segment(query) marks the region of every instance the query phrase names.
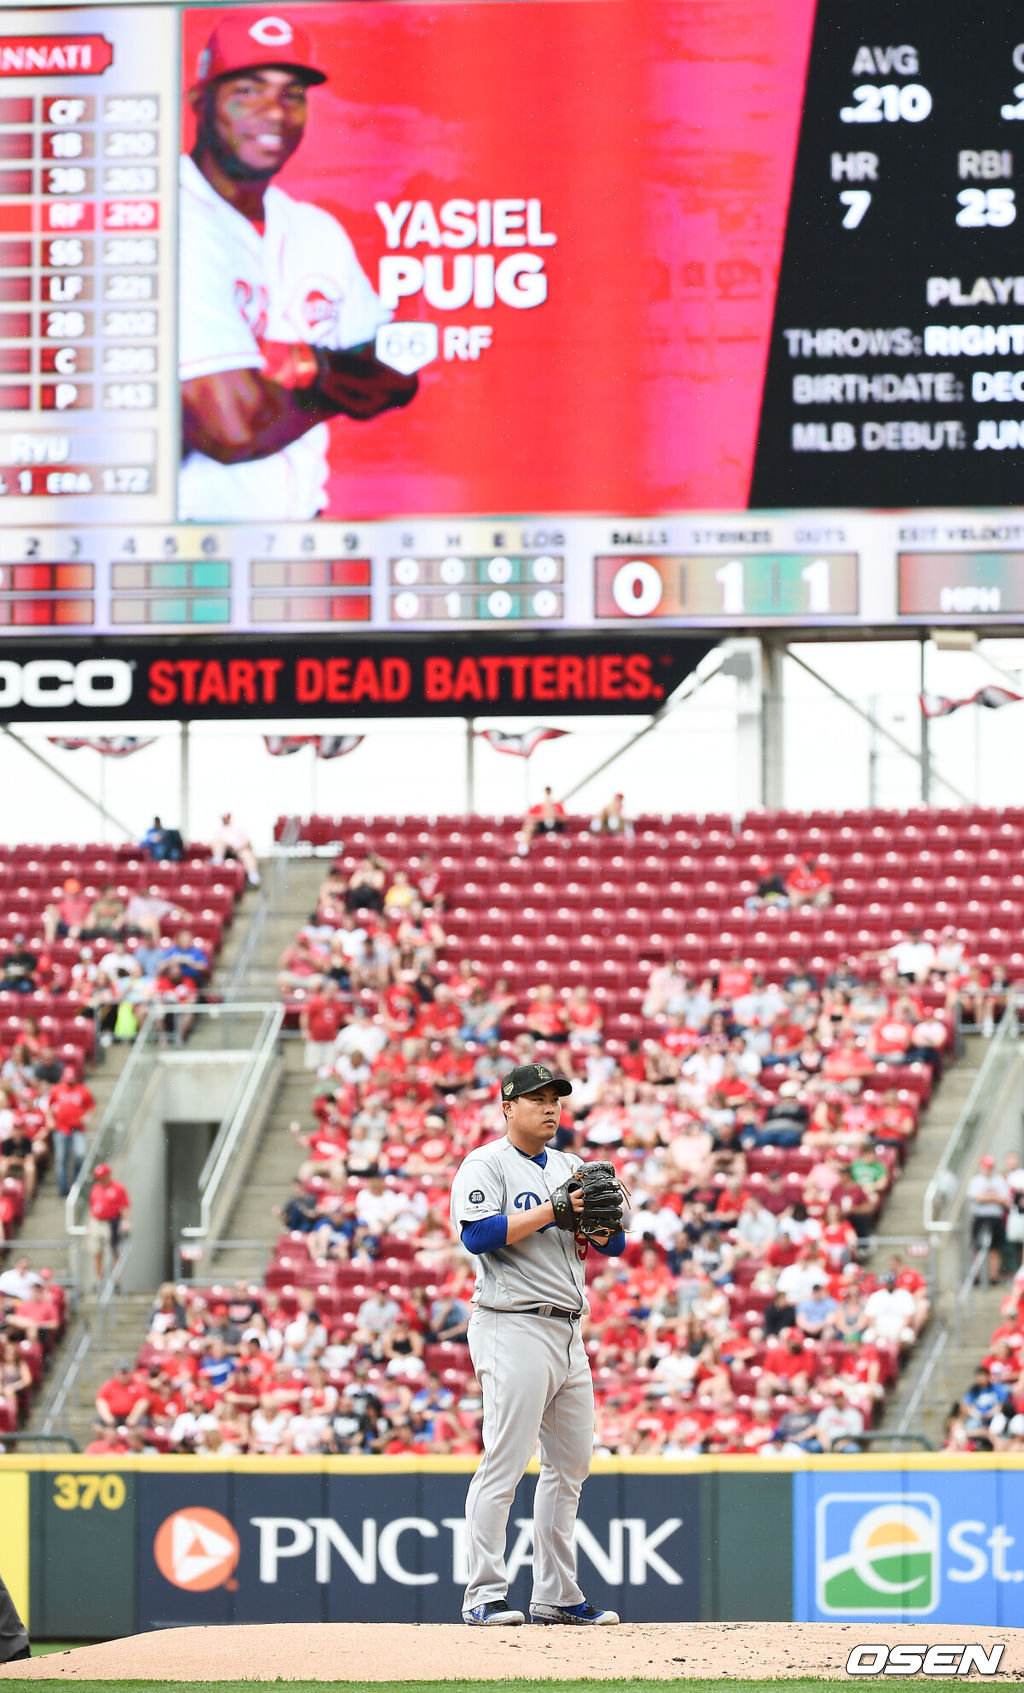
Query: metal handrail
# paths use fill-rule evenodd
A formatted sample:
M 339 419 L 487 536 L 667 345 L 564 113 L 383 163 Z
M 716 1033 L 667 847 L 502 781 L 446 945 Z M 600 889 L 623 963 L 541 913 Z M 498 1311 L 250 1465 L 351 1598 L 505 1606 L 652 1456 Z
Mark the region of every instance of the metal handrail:
M 65 1225 L 69 1235 L 82 1236 L 86 1231 L 87 1186 L 91 1170 L 97 1161 L 114 1162 L 121 1147 L 124 1136 L 138 1109 L 147 1086 L 158 1051 L 159 1024 L 169 1015 L 177 1024 L 184 1019 L 218 1021 L 227 1030 L 232 1018 L 247 1015 L 258 1019 L 255 1041 L 260 1044 L 266 1037 L 267 1025 L 276 1022 L 279 1029 L 284 1013 L 283 1006 L 262 1001 L 237 1001 L 229 1005 L 200 1003 L 183 1005 L 160 1004 L 158 1016 L 148 1017 L 136 1039 L 89 1150 L 89 1156 L 65 1201 Z M 243 1044 L 233 1050 L 254 1051 L 253 1037 L 247 1035 Z M 244 1075 L 236 1092 L 236 1099 L 244 1081 Z M 222 1050 L 231 1050 L 225 1039 Z M 175 1051 L 183 1050 L 176 1040 Z
M 62 1413 L 72 1391 L 76 1385 L 86 1358 L 90 1352 L 94 1340 L 102 1345 L 105 1339 L 107 1318 L 114 1299 L 118 1293 L 124 1269 L 131 1255 L 133 1240 L 130 1235 L 124 1239 L 117 1256 L 108 1269 L 97 1291 L 96 1305 L 92 1316 L 85 1319 L 70 1352 L 64 1360 L 50 1390 L 50 1398 L 40 1438 L 49 1438 L 54 1424 Z
M 997 1070 L 1020 1039 L 1019 1012 L 1022 1002 L 1020 994 L 1012 993 L 1005 1010 L 924 1195 L 923 1224 L 926 1234 L 948 1233 L 958 1226 L 955 1201 L 962 1183 L 962 1168 L 988 1108 L 988 1093 Z M 944 1217 L 939 1214 L 944 1211 L 951 1213 Z
M 56 1423 L 63 1413 L 72 1389 L 77 1383 L 83 1362 L 90 1349 L 92 1337 L 87 1325 L 83 1324 L 71 1350 L 51 1388 L 51 1394 L 40 1432 L 45 1436 L 52 1434 Z
M 932 1337 L 929 1350 L 919 1374 L 913 1391 L 895 1432 L 895 1438 L 909 1433 L 909 1425 L 917 1414 L 920 1406 L 931 1383 L 939 1362 L 946 1349 L 950 1338 L 948 1325 L 943 1324 Z
M 69 1452 L 77 1454 L 82 1450 L 77 1441 L 67 1433 L 44 1434 L 25 1431 L 5 1432 L 0 1438 L 0 1450 L 10 1444 L 60 1446 Z
M 922 1450 L 935 1451 L 934 1443 L 921 1431 L 891 1432 L 877 1430 L 842 1436 L 843 1440 L 869 1447 L 887 1441 L 913 1445 Z
M 285 1014 L 285 1007 L 279 1003 L 260 1007 L 263 1013 L 260 1028 L 253 1043 L 245 1073 L 215 1138 L 213 1146 L 200 1175 L 200 1223 L 183 1228 L 182 1235 L 191 1238 L 204 1238 L 209 1235 L 212 1213 L 224 1181 L 233 1164 L 238 1146 L 246 1130 L 253 1105 L 265 1081 L 266 1074 L 277 1055 L 278 1038 Z
M 135 1039 L 89 1148 L 89 1156 L 71 1187 L 65 1202 L 65 1227 L 70 1235 L 81 1235 L 85 1233 L 84 1213 L 87 1200 L 86 1184 L 91 1180 L 90 1173 L 97 1161 L 112 1163 L 120 1141 L 122 1128 L 132 1119 L 149 1078 L 149 1069 L 145 1062 L 150 1045 L 155 1047 L 156 1019 L 147 1018 Z
M 203 1280 L 207 1278 L 197 1276 L 194 1266 L 204 1257 L 237 1250 L 261 1253 L 265 1266 L 259 1277 L 265 1280 L 266 1267 L 272 1255 L 272 1250 L 265 1237 L 256 1238 L 204 1239 L 200 1247 L 180 1242 L 175 1242 L 175 1280 L 179 1282 Z
M 214 1179 L 222 1174 L 224 1144 L 247 1098 L 251 1096 L 251 1080 L 253 1068 L 261 1061 L 268 1045 L 273 1049 L 284 1017 L 283 1004 L 268 1003 L 264 1008 L 259 1028 L 250 1048 L 250 1062 L 240 1077 L 198 1178 L 198 1188 L 202 1196 Z

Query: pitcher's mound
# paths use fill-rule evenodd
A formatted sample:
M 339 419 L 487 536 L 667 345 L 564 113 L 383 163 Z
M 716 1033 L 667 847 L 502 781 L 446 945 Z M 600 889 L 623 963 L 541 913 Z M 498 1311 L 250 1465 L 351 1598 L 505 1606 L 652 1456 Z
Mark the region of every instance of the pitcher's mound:
M 842 1677 L 848 1652 L 855 1644 L 882 1639 L 888 1644 L 962 1644 L 966 1639 L 985 1648 L 1006 1641 L 1000 1676 L 1024 1680 L 1024 1631 L 942 1625 L 763 1623 L 626 1624 L 615 1627 L 507 1627 L 470 1629 L 462 1625 L 396 1624 L 264 1625 L 163 1630 L 0 1667 L 0 1682 L 7 1678 L 84 1680 L 221 1681 L 235 1680 L 376 1681 L 484 1681 L 508 1678 L 649 1680 L 730 1677 L 756 1680 L 813 1676 Z

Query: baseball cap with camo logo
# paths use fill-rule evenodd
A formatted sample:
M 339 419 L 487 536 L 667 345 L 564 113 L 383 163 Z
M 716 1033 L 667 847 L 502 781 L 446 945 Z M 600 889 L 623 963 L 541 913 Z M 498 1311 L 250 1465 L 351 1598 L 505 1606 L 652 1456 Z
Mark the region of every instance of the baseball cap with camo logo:
M 537 1091 L 547 1086 L 553 1086 L 558 1094 L 563 1097 L 572 1093 L 572 1084 L 568 1079 L 553 1072 L 543 1064 L 519 1065 L 507 1073 L 502 1082 L 501 1095 L 503 1101 L 509 1101 Z
M 227 75 L 258 68 L 282 68 L 296 71 L 308 85 L 324 83 L 328 77 L 314 65 L 312 43 L 308 33 L 295 22 L 271 11 L 247 10 L 224 17 L 213 31 L 198 58 L 195 86 L 204 87 Z

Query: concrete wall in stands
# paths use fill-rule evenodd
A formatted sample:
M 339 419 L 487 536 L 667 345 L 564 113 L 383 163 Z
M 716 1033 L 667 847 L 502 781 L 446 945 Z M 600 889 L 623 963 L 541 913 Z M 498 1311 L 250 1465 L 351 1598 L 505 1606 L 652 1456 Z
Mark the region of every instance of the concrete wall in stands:
M 243 1071 L 251 1059 L 248 1051 L 204 1052 L 163 1052 L 153 1070 L 117 1160 L 117 1173 L 132 1198 L 133 1251 L 123 1279 L 128 1292 L 150 1291 L 166 1274 L 167 1213 L 165 1123 L 178 1121 L 220 1121 L 229 1107 Z
M 448 1459 L 236 1459 L 219 1464 L 182 1458 L 120 1459 L 0 1456 L 0 1504 L 4 1512 L 3 1568 L 38 1638 L 100 1638 L 174 1625 L 265 1621 L 450 1621 L 458 1617 L 465 1574 L 464 1499 L 473 1461 Z M 579 1574 L 588 1596 L 632 1621 L 863 1619 L 1009 1625 L 1018 1619 L 1024 1568 L 1024 1458 L 885 1457 L 793 1460 L 598 1461 L 583 1496 L 579 1538 Z M 510 1596 L 520 1606 L 529 1600 L 531 1476 L 526 1478 L 513 1504 L 509 1543 Z

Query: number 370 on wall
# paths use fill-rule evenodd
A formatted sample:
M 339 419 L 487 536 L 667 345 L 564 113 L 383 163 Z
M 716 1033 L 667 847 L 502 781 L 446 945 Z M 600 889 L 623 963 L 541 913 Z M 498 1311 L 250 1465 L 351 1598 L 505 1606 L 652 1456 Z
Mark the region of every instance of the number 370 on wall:
M 89 1510 L 98 1505 L 107 1510 L 118 1510 L 125 1504 L 126 1490 L 123 1478 L 117 1474 L 107 1474 L 60 1472 L 55 1476 L 53 1503 L 59 1509 L 67 1511 L 80 1509 Z

